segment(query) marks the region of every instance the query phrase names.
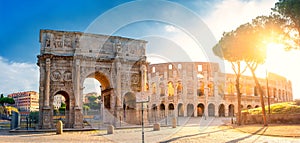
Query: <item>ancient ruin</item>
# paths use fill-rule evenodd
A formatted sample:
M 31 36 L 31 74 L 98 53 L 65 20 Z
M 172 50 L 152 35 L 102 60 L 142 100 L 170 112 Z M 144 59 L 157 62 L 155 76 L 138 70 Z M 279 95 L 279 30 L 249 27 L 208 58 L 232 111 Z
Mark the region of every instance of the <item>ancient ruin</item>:
M 79 32 L 71 32 L 47 30 L 40 30 L 40 43 L 41 47 L 37 65 L 40 67 L 40 83 L 39 91 L 40 95 L 39 102 L 39 128 L 46 129 L 54 128 L 53 115 L 53 104 L 54 96 L 58 94 L 63 95 L 66 100 L 66 108 L 64 126 L 67 128 L 83 128 L 83 116 L 82 112 L 83 100 L 83 83 L 85 78 L 92 77 L 98 80 L 101 84 L 102 96 L 103 105 L 107 112 L 105 113 L 118 117 L 124 113 L 123 106 L 127 107 L 126 109 L 131 110 L 131 114 L 135 115 L 137 107 L 135 103 L 136 95 L 144 91 L 145 86 L 147 64 L 145 55 L 146 41 L 113 36 L 109 36 L 83 33 Z M 105 121 L 113 121 L 107 114 Z M 130 122 L 136 122 L 138 121 L 130 118 Z

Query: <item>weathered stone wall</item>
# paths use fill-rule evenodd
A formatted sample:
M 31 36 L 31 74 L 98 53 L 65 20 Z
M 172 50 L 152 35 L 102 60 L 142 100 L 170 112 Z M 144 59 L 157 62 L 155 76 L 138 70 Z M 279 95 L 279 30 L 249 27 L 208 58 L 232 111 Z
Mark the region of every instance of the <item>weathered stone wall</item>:
M 268 123 L 275 124 L 300 124 L 300 114 L 270 114 L 272 115 L 267 115 L 267 119 Z M 242 116 L 242 124 L 261 124 L 263 123 L 262 119 L 262 115 L 252 115 L 245 113 L 243 113 Z

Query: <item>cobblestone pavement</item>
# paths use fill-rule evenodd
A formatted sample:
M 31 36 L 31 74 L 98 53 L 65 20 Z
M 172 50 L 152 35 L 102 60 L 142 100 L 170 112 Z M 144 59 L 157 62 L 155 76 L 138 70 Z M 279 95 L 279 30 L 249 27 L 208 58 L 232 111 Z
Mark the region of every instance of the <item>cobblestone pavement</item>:
M 234 142 L 251 143 L 255 142 L 262 143 L 300 143 L 300 138 L 296 138 L 278 137 L 255 135 L 244 133 L 234 129 L 229 126 L 225 126 L 223 122 L 228 122 L 228 119 L 224 118 L 208 118 L 205 120 L 202 118 L 190 118 L 186 125 L 175 128 L 169 127 L 162 127 L 160 131 L 155 131 L 151 128 L 145 128 L 145 142 L 149 143 L 160 142 L 171 142 L 180 143 L 184 142 L 195 143 L 201 142 L 218 143 L 236 143 Z M 0 131 L 0 142 L 67 142 L 71 143 L 74 142 L 113 142 L 120 143 L 118 142 L 127 143 L 141 143 L 142 139 L 141 128 L 132 128 L 130 129 L 121 129 L 115 130 L 115 133 L 110 135 L 106 134 L 106 130 L 95 131 L 81 132 L 65 132 L 61 135 L 57 135 L 54 133 L 36 133 L 32 134 L 18 133 L 9 133 L 6 131 Z

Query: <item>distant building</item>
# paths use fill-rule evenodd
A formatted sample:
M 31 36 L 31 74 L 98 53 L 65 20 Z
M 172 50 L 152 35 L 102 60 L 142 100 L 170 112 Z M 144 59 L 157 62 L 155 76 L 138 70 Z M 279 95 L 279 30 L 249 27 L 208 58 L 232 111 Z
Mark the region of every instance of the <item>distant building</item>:
M 14 107 L 16 107 L 22 115 L 29 115 L 30 112 L 34 111 L 38 111 L 39 109 L 39 94 L 37 92 L 33 91 L 27 91 L 25 92 L 21 92 L 9 94 L 8 97 L 13 98 L 15 102 Z
M 83 100 L 84 103 L 89 103 L 89 99 L 87 99 L 91 96 L 95 96 L 96 97 L 101 96 L 101 93 L 93 92 L 85 94 L 82 96 L 84 97 Z
M 58 94 L 59 95 L 56 95 L 55 94 L 53 103 L 54 109 L 59 109 L 60 108 L 62 103 L 65 103 L 65 99 L 62 95 Z

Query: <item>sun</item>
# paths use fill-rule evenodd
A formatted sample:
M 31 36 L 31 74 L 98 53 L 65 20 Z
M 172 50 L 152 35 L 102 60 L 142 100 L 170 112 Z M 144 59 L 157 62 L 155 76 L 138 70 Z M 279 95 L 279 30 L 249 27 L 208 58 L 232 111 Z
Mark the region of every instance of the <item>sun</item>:
M 278 60 L 282 60 L 282 59 L 277 57 L 277 56 L 282 54 L 284 51 L 285 53 L 284 49 L 284 45 L 282 44 L 278 44 L 273 42 L 269 42 L 271 43 L 267 44 L 267 49 L 266 62 L 270 62 L 273 61 L 273 62 Z

